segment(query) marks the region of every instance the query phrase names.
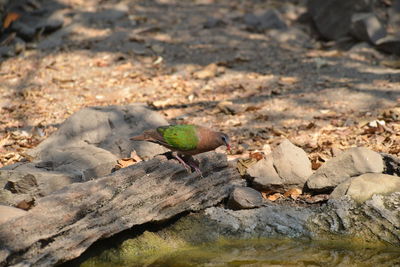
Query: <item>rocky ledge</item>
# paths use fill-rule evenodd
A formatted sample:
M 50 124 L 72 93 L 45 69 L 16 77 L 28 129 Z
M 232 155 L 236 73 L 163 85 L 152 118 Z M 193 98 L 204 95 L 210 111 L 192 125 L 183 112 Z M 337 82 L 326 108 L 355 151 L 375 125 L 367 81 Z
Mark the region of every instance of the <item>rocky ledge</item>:
M 204 154 L 198 157 L 204 178 L 200 178 L 196 173 L 189 173 L 173 159 L 169 158 L 164 149 L 154 144 L 129 142 L 129 137 L 139 133 L 145 129 L 167 124 L 165 118 L 141 105 L 86 108 L 73 115 L 60 126 L 59 130 L 29 153 L 29 160 L 0 169 L 0 266 L 28 266 L 33 265 L 48 266 L 61 263 L 77 257 L 96 241 L 109 237 L 128 229 L 149 228 L 154 239 L 163 240 L 160 244 L 177 242 L 195 244 L 214 241 L 223 238 L 285 237 L 318 240 L 344 239 L 367 245 L 382 245 L 400 246 L 400 196 L 399 159 L 363 148 L 353 148 L 339 153 L 314 172 L 306 153 L 286 139 L 270 153 L 258 155 L 250 159 L 227 161 L 226 155 L 213 152 Z M 128 242 L 140 254 L 145 248 L 142 241 L 149 231 Z M 155 231 L 148 222 L 165 223 L 161 230 Z

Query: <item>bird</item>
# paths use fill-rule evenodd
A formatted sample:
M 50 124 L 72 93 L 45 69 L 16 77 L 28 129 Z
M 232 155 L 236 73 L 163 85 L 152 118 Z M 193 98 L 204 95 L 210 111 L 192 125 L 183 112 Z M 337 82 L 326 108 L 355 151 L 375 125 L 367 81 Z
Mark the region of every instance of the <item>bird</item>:
M 202 177 L 201 171 L 192 156 L 202 153 L 214 150 L 223 145 L 227 146 L 227 151 L 230 151 L 229 137 L 225 133 L 214 131 L 208 128 L 192 124 L 179 124 L 175 125 L 161 126 L 155 129 L 147 130 L 141 134 L 130 138 L 130 140 L 139 141 L 146 141 L 155 143 L 166 147 L 177 154 L 173 156 L 190 172 L 192 166 Z

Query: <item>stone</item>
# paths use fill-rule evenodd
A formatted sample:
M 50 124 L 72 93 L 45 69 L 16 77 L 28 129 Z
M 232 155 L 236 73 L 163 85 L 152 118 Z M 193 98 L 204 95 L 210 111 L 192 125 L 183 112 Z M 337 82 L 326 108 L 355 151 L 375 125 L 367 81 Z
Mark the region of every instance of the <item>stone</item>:
M 310 161 L 306 153 L 300 148 L 294 145 L 288 140 L 286 138 L 279 146 L 274 149 L 272 153 L 273 161 L 273 165 L 282 181 L 282 184 L 286 187 L 298 187 L 302 188 L 309 177 L 313 174 Z
M 263 32 L 267 30 L 276 29 L 287 29 L 287 25 L 278 11 L 274 9 L 269 9 L 271 10 L 268 10 L 264 13 L 258 16 L 254 14 L 246 14 L 243 19 L 246 26 L 247 30 L 257 32 Z
M 400 176 L 400 158 L 394 156 L 389 154 L 384 153 L 380 153 L 383 159 L 384 163 L 384 169 L 383 173 L 387 174 L 392 175 Z
M 28 42 L 33 40 L 35 36 L 36 32 L 36 28 L 32 25 L 29 25 L 20 20 L 17 20 L 13 22 L 10 27 L 10 30 L 17 33 L 17 35 L 25 41 Z
M 56 132 L 35 148 L 27 152 L 27 154 L 39 161 L 48 159 L 52 157 L 52 153 L 61 153 L 58 151 L 65 151 L 67 147 L 78 153 L 79 148 L 85 144 L 100 148 L 108 151 L 119 158 L 124 158 L 129 157 L 132 150 L 135 150 L 141 158 L 150 158 L 158 154 L 162 154 L 168 150 L 159 145 L 147 142 L 133 142 L 128 138 L 140 134 L 145 130 L 168 124 L 164 117 L 140 104 L 132 104 L 134 105 L 118 106 L 94 107 L 85 108 L 75 113 L 64 122 Z M 83 150 L 87 150 L 86 146 Z
M 226 22 L 221 19 L 212 17 L 208 17 L 206 22 L 203 25 L 204 28 L 208 29 L 212 28 L 221 27 L 226 25 Z
M 318 0 L 309 0 L 307 3 L 307 9 L 318 32 L 323 38 L 330 40 L 336 40 L 348 35 L 351 25 L 351 18 L 355 12 L 366 12 L 370 11 L 370 7 L 366 0 L 355 0 L 351 1 L 345 0 L 326 0 L 322 1 Z
M 384 169 L 383 159 L 380 154 L 366 148 L 360 147 L 352 148 L 331 159 L 321 166 L 307 181 L 307 185 L 308 189 L 318 192 L 328 192 L 333 190 L 336 186 L 349 178 L 357 176 L 366 173 L 382 173 Z
M 376 43 L 377 48 L 382 51 L 400 56 L 400 37 L 392 35 L 389 35 L 385 37 L 378 40 Z
M 235 187 L 231 193 L 228 202 L 228 208 L 235 210 L 245 209 L 249 209 L 259 207 L 263 204 L 263 199 L 261 193 L 251 188 L 247 187 Z
M 53 13 L 49 16 L 40 20 L 37 25 L 36 27 L 41 30 L 44 32 L 42 33 L 48 34 L 53 32 L 59 29 L 63 26 L 64 22 L 64 11 L 58 11 L 60 12 L 55 12 Z
M 337 199 L 345 195 L 349 196 L 358 203 L 362 203 L 369 199 L 371 199 L 373 195 L 377 194 L 384 195 L 388 195 L 394 192 L 400 192 L 400 177 L 385 174 L 377 173 L 367 173 L 356 177 L 350 178 L 338 185 L 331 194 L 330 197 L 332 199 Z
M 364 41 L 374 44 L 380 39 L 386 36 L 386 31 L 384 27 L 375 14 L 371 13 L 357 13 L 352 15 L 351 31 L 352 35 L 358 39 Z
M 273 165 L 273 160 L 271 156 L 267 156 L 266 159 L 262 159 L 247 169 L 247 174 L 252 178 L 251 182 L 251 186 L 256 189 L 261 191 L 266 190 L 272 190 L 270 189 L 277 190 L 282 187 L 282 181 L 275 169 Z
M 0 224 L 2 224 L 8 221 L 21 216 L 25 215 L 27 212 L 21 209 L 16 208 L 8 206 L 2 205 L 0 205 Z
M 167 151 L 166 149 L 158 145 L 147 142 L 133 142 L 128 138 L 139 134 L 145 130 L 168 124 L 163 117 L 141 105 L 93 107 L 80 110 L 65 121 L 55 133 L 35 148 L 26 152 L 34 159 L 30 163 L 19 163 L 0 169 L 0 203 L 11 205 L 16 205 L 22 201 L 27 201 L 45 196 L 72 183 L 83 182 L 110 174 L 117 163 L 118 159 L 130 157 L 132 150 L 136 151 L 140 158 L 149 158 Z
M 114 23 L 114 22 L 123 18 L 127 16 L 129 11 L 129 7 L 125 4 L 124 3 L 120 3 L 112 7 L 105 9 L 101 11 L 88 14 L 86 14 L 84 19 L 88 20 L 89 22 L 106 23 Z

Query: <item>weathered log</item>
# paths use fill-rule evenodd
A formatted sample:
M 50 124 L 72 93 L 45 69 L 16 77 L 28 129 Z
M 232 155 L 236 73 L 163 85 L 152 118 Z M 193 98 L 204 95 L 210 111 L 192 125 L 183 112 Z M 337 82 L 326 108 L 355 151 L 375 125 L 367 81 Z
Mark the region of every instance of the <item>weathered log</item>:
M 37 205 L 22 216 L 0 225 L 0 265 L 22 265 L 49 266 L 69 260 L 79 256 L 83 252 L 94 242 L 99 239 L 108 237 L 122 231 L 147 222 L 163 221 L 186 211 L 194 211 L 215 205 L 228 196 L 234 184 L 239 183 L 240 177 L 236 170 L 228 165 L 225 154 L 206 153 L 200 159 L 204 178 L 200 178 L 197 173 L 189 174 L 176 160 L 168 160 L 163 156 L 125 168 L 105 177 L 83 183 L 75 183 L 38 200 Z

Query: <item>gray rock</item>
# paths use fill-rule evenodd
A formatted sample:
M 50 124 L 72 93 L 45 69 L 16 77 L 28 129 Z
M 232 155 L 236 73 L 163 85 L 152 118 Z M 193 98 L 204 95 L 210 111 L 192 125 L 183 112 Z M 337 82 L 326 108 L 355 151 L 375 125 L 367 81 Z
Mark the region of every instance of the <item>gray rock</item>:
M 371 13 L 357 13 L 352 16 L 351 33 L 359 40 L 368 42 L 374 44 L 380 39 L 386 36 L 386 31 L 382 24 L 376 16 L 375 14 Z
M 317 170 L 307 181 L 307 187 L 312 190 L 319 191 L 331 191 L 339 184 L 351 177 L 358 176 L 365 173 L 381 173 L 383 170 L 383 160 L 380 154 L 366 148 L 358 147 L 360 148 L 351 148 L 338 156 L 328 161 Z
M 246 14 L 243 19 L 247 29 L 250 31 L 259 32 L 263 32 L 267 30 L 274 29 L 287 29 L 287 25 L 278 11 L 274 9 L 271 9 L 262 14 L 258 16 L 254 14 Z
M 400 192 L 400 178 L 395 176 L 385 174 L 375 173 L 367 173 L 354 178 L 350 178 L 337 186 L 330 196 L 331 199 L 337 199 L 345 195 L 349 196 L 358 203 L 362 203 L 369 199 L 371 199 L 374 194 L 386 195 L 390 194 L 394 192 Z
M 145 130 L 168 124 L 164 117 L 140 104 L 120 106 L 94 107 L 86 108 L 77 112 L 67 119 L 54 134 L 41 143 L 42 144 L 27 153 L 38 160 L 46 159 L 50 157 L 53 152 L 63 150 L 67 147 L 71 148 L 74 147 L 77 149 L 85 144 L 91 145 L 108 151 L 120 158 L 128 157 L 134 148 L 140 157 L 153 157 L 154 155 L 163 153 L 167 150 L 156 144 L 145 142 L 133 142 L 128 139 L 132 136 L 140 134 Z
M 36 29 L 34 25 L 31 25 L 27 24 L 20 20 L 16 20 L 11 24 L 10 29 L 11 31 L 16 32 L 18 36 L 22 38 L 23 40 L 28 42 L 33 40 L 35 36 L 36 32 Z
M 228 208 L 235 210 L 245 209 L 249 209 L 259 207 L 263 204 L 263 199 L 261 193 L 251 188 L 247 187 L 235 187 L 231 193 L 228 202 Z
M 212 17 L 208 17 L 206 22 L 203 25 L 203 27 L 207 29 L 207 28 L 211 28 L 220 27 L 226 25 L 226 22 L 221 19 Z
M 1 224 L 12 219 L 25 215 L 27 213 L 24 210 L 8 206 L 2 205 L 0 205 L 0 224 Z
M 117 163 L 118 157 L 107 150 L 82 142 L 82 143 L 76 143 L 75 146 L 68 147 L 61 147 L 50 150 L 45 150 L 41 152 L 40 162 L 36 164 L 36 167 L 42 168 L 60 173 L 67 173 L 71 176 L 82 181 L 85 181 L 106 175 L 110 173 Z
M 138 155 L 143 158 L 150 157 L 163 153 L 166 149 L 158 145 L 145 142 L 131 142 L 129 137 L 139 134 L 146 129 L 169 124 L 163 117 L 141 105 L 130 105 L 126 106 L 91 107 L 79 111 L 66 120 L 55 133 L 35 148 L 26 153 L 34 159 L 32 163 L 20 163 L 0 169 L 0 203 L 15 205 L 22 201 L 26 201 L 47 195 L 65 186 L 75 182 L 83 182 L 110 174 L 115 166 L 119 158 L 125 158 L 130 156 L 131 151 L 135 149 Z
M 0 191 L 0 203 L 14 206 L 24 200 L 29 201 L 36 198 L 47 195 L 61 188 L 74 182 L 82 182 L 82 175 L 78 175 L 74 176 L 70 173 L 66 174 L 58 171 L 49 171 L 48 169 L 38 168 L 32 163 L 28 163 L 26 164 L 22 164 L 14 165 L 14 168 L 7 168 L 0 169 Z M 109 169 L 107 173 L 111 172 Z
M 316 28 L 321 35 L 323 37 L 329 40 L 336 40 L 341 38 L 345 36 L 349 33 L 351 25 L 351 21 L 352 15 L 356 12 L 366 12 L 371 11 L 367 0 L 355 0 L 351 1 L 345 0 L 326 0 L 322 1 L 318 0 L 309 0 L 307 3 L 308 12 L 312 19 Z
M 294 145 L 288 140 L 284 140 L 272 153 L 273 160 L 273 164 L 279 176 L 282 180 L 282 184 L 286 186 L 292 187 L 294 186 L 303 187 L 308 178 L 312 175 L 311 163 L 306 153 L 300 148 Z
M 397 34 L 400 30 L 400 0 L 394 0 L 391 7 L 388 11 L 389 20 L 388 23 L 389 24 L 391 28 L 395 29 Z
M 283 187 L 283 182 L 276 171 L 273 165 L 273 160 L 271 156 L 267 156 L 267 158 L 259 161 L 247 169 L 247 174 L 252 177 L 252 181 L 251 186 L 259 190 L 269 190 L 273 189 L 277 190 Z
M 377 48 L 382 51 L 393 54 L 398 55 L 400 55 L 400 37 L 396 36 L 389 35 L 385 37 L 378 40 L 376 43 Z
M 384 153 L 380 153 L 383 159 L 384 163 L 384 169 L 383 173 L 387 174 L 392 175 L 400 176 L 400 158 L 394 156 L 389 154 Z

